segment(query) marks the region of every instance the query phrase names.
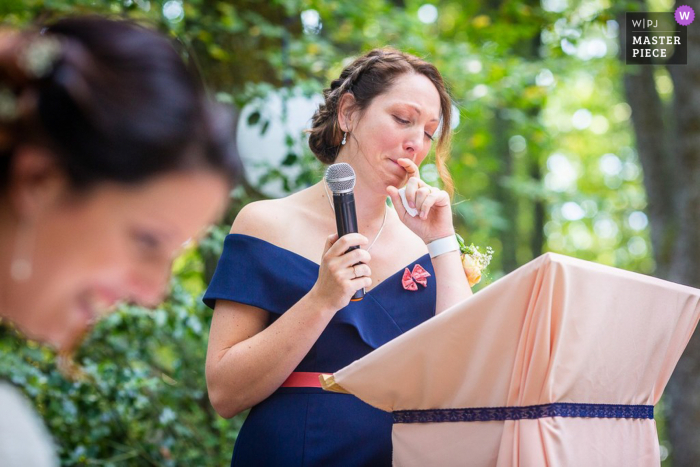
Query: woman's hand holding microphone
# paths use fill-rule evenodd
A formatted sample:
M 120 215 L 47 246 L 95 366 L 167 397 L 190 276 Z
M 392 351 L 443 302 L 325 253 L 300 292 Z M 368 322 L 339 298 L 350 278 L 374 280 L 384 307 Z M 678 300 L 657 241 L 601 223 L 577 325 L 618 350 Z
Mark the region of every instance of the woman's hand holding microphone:
M 348 252 L 352 246 L 365 246 L 368 242 L 366 237 L 358 233 L 351 233 L 339 238 L 336 233 L 328 237 L 325 245 L 317 281 L 309 293 L 323 308 L 330 309 L 334 313 L 348 305 L 356 290 L 372 286 L 371 270 L 368 264 L 371 258 L 370 253 L 360 247 Z M 415 208 L 418 212 L 415 217 L 411 216 L 404 207 L 398 188 L 391 186 L 387 190 L 401 221 L 427 244 L 438 239 L 455 235 L 450 199 L 448 193 L 421 181 L 418 166 L 409 158 L 400 158 L 397 162 L 405 168 L 409 176 L 405 189 L 405 197 L 410 208 Z
M 351 298 L 357 290 L 372 286 L 371 270 L 368 264 L 371 259 L 370 253 L 364 249 L 358 248 L 348 252 L 348 249 L 354 246 L 365 246 L 369 242 L 366 237 L 358 233 L 347 234 L 339 239 L 337 233 L 327 237 L 325 245 L 317 281 L 309 293 L 318 301 L 335 312 L 348 305 Z

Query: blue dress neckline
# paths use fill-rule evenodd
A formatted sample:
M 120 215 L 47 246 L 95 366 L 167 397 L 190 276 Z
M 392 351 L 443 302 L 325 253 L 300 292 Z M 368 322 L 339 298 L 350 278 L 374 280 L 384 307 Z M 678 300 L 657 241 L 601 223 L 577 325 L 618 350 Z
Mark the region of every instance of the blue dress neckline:
M 260 238 L 244 234 L 235 233 L 233 234 L 228 234 L 227 237 L 237 236 L 262 242 L 279 250 L 290 254 L 303 260 L 318 269 L 320 268 L 320 264 L 298 253 Z M 425 253 L 425 254 L 408 263 L 373 287 L 368 291 L 367 291 L 365 295 L 371 294 L 375 290 L 379 288 L 391 279 L 400 274 L 404 273 L 405 269 L 414 264 L 423 261 L 427 256 L 430 261 L 429 253 Z
M 256 307 L 271 313 L 269 325 L 307 294 L 318 280 L 319 264 L 299 254 L 259 238 L 243 234 L 228 234 L 224 241 L 224 248 L 215 272 L 203 299 L 206 305 L 213 309 L 217 300 L 228 300 Z M 436 285 L 432 263 L 427 253 L 382 281 L 365 294 L 365 299 L 350 303 L 336 312 L 329 324 L 345 324 L 355 328 L 360 338 L 372 348 L 378 347 L 435 314 Z M 426 286 L 413 291 L 405 290 L 402 285 L 402 275 L 407 266 L 410 271 L 419 261 L 430 274 Z

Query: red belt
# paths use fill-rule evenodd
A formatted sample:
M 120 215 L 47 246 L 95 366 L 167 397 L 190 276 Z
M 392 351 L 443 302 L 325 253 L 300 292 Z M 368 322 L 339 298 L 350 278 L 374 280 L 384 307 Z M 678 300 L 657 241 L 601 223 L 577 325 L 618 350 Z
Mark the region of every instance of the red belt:
M 322 373 L 312 372 L 294 372 L 282 383 L 281 387 L 306 387 L 321 388 L 322 386 L 319 378 Z

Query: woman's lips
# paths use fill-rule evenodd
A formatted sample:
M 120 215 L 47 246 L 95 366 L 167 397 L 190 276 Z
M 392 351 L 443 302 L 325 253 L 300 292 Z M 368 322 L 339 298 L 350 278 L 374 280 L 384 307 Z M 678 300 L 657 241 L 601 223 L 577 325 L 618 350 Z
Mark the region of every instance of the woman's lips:
M 88 300 L 83 299 L 79 300 L 78 309 L 83 317 L 87 326 L 95 322 L 97 318 L 97 314 L 96 310 Z
M 400 177 L 403 179 L 407 176 L 407 172 L 405 168 L 396 161 L 392 159 L 389 159 L 389 160 L 394 168 L 396 175 Z
M 399 164 L 396 160 L 390 159 L 389 159 L 393 166 L 394 166 L 401 170 L 400 171 L 405 173 L 405 171 L 404 167 Z
M 92 295 L 91 296 L 83 297 L 79 300 L 79 310 L 86 320 L 87 325 L 91 325 L 114 309 L 116 304 L 116 300 L 113 296 Z

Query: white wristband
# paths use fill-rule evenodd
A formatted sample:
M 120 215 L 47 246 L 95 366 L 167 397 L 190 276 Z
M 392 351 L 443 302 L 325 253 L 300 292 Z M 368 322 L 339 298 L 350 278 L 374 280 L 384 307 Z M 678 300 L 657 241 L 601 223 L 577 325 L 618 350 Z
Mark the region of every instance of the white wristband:
M 454 234 L 447 237 L 441 238 L 433 241 L 428 244 L 427 245 L 431 259 L 444 254 L 453 251 L 457 251 L 460 249 L 458 240 Z

